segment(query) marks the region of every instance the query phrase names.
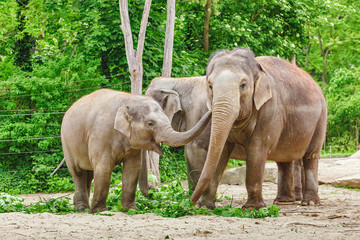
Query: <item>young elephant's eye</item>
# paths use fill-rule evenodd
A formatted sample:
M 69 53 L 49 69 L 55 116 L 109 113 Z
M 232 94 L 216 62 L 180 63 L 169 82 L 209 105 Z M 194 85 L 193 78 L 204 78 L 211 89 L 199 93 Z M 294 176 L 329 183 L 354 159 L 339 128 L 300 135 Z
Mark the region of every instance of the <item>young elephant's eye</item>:
M 246 82 L 244 82 L 240 84 L 240 88 L 243 89 L 247 86 Z
M 148 125 L 150 127 L 152 127 L 156 124 L 154 122 L 150 121 L 149 120 Z

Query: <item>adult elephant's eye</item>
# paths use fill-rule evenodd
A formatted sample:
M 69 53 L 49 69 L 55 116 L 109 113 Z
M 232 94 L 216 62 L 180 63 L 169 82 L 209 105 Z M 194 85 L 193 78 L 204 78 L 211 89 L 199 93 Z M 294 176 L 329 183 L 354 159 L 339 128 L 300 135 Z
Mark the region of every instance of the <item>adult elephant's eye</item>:
M 212 90 L 212 85 L 210 84 L 208 85 L 210 90 Z
M 246 82 L 244 82 L 240 84 L 240 88 L 243 89 L 247 86 Z

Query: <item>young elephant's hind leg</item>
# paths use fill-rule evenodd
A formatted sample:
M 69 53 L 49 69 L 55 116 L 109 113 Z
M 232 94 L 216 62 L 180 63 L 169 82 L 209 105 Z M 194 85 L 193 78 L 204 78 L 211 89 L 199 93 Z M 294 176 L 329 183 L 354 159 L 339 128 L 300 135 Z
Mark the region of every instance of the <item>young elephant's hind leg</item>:
M 92 179 L 92 171 L 83 170 L 80 170 L 76 171 L 70 171 L 73 177 L 75 188 L 75 192 L 73 200 L 76 209 L 80 211 L 83 211 L 90 208 L 89 204 L 90 188 L 91 183 Z

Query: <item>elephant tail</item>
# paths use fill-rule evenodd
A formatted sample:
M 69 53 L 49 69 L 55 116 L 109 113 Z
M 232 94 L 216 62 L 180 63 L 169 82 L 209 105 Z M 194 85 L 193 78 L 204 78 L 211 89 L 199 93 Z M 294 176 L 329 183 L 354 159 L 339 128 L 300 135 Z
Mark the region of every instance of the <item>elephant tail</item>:
M 65 157 L 62 161 L 57 167 L 51 174 L 50 177 L 52 177 L 62 166 L 65 162 Z

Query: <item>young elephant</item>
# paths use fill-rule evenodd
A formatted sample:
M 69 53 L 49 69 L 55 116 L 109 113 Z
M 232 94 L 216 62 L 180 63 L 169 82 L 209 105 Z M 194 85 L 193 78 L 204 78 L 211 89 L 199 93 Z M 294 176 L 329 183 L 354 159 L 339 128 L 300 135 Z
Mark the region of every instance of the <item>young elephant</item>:
M 262 185 L 266 160 L 275 160 L 281 170 L 279 178 L 288 178 L 286 171 L 294 160 L 302 159 L 304 168 L 305 186 L 302 204 L 320 203 L 318 192 L 318 162 L 326 131 L 327 110 L 324 96 L 321 89 L 308 73 L 284 60 L 276 57 L 255 57 L 251 50 L 244 48 L 239 49 L 218 51 L 211 57 L 206 71 L 208 99 L 212 102 L 212 115 L 210 141 L 206 161 L 197 185 L 191 197 L 192 202 L 196 203 L 214 177 L 217 177 L 216 168 L 232 151 L 236 144 L 243 146 L 246 153 L 246 186 L 248 194 L 248 198 L 243 208 L 260 208 L 265 206 L 262 194 Z M 289 186 L 284 184 L 278 191 L 282 192 Z
M 146 95 L 152 97 L 159 103 L 170 120 L 173 128 L 178 131 L 185 131 L 193 127 L 204 114 L 208 111 L 210 102 L 209 102 L 206 88 L 207 84 L 205 75 L 200 77 L 193 77 L 175 78 L 159 77 L 152 80 L 151 84 L 147 87 Z M 206 159 L 210 138 L 210 123 L 197 139 L 185 145 L 185 157 L 187 165 L 188 181 L 189 185 L 194 189 L 198 181 Z M 299 171 L 292 173 L 292 168 L 286 169 L 288 177 L 281 177 L 283 169 L 279 167 L 279 189 L 284 189 L 283 185 L 290 187 L 284 191 L 279 191 L 275 202 L 291 202 L 302 199 L 301 186 L 301 176 Z M 215 207 L 217 189 L 222 175 L 229 159 L 227 154 L 227 158 L 222 159 L 218 165 L 214 177 L 211 181 L 200 202 L 200 206 L 204 206 L 211 209 Z M 234 159 L 246 160 L 246 155 L 242 145 L 235 145 L 234 149 L 231 153 L 230 157 Z M 143 181 L 140 185 L 140 189 L 146 193 L 148 187 L 142 186 L 148 182 Z
M 141 149 L 152 151 L 161 154 L 160 143 L 175 146 L 184 145 L 198 136 L 208 123 L 211 114 L 209 112 L 189 131 L 182 133 L 174 131 L 167 117 L 157 102 L 146 96 L 135 95 L 107 89 L 102 89 L 85 96 L 73 104 L 64 116 L 61 129 L 62 144 L 66 163 L 75 183 L 74 203 L 77 209 L 81 211 L 88 208 L 91 183 L 94 177 L 94 193 L 90 211 L 92 213 L 106 210 L 106 200 L 108 193 L 112 171 L 116 165 L 123 163 L 122 193 L 121 200 L 123 208 L 135 208 L 134 200 L 141 164 Z

